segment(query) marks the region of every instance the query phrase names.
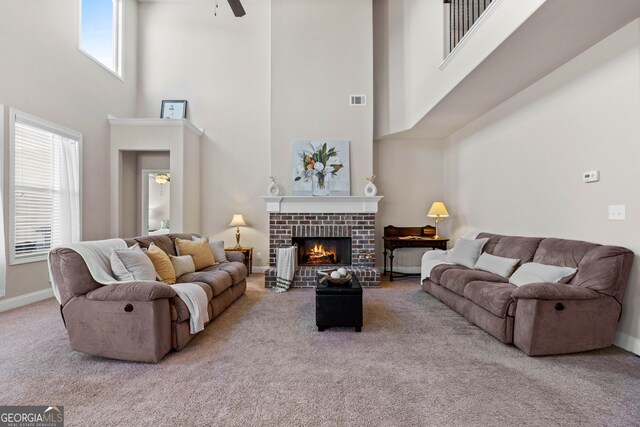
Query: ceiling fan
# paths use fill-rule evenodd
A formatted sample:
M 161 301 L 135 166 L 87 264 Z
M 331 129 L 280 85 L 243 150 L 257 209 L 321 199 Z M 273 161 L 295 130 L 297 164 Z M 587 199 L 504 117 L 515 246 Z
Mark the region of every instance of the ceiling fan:
M 241 17 L 245 15 L 246 15 L 245 9 L 243 7 L 240 0 L 228 0 L 228 2 L 233 12 L 236 17 Z M 218 0 L 216 0 L 216 12 L 215 14 L 217 17 Z

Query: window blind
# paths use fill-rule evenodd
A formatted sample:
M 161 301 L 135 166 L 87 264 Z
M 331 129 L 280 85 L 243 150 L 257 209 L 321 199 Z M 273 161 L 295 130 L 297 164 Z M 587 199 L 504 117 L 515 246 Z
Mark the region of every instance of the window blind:
M 32 260 L 45 259 L 48 252 L 52 247 L 78 241 L 80 237 L 80 143 L 79 138 L 56 130 L 45 125 L 40 125 L 35 121 L 15 115 L 12 174 L 13 178 L 12 245 L 11 250 L 12 260 L 18 262 Z

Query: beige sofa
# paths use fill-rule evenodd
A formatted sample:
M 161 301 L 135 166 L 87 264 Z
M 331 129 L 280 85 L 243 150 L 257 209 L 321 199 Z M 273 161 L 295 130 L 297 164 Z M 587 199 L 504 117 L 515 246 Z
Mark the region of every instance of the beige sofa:
M 489 238 L 483 250 L 495 256 L 520 259 L 520 264 L 531 262 L 566 267 L 577 268 L 577 272 L 568 283 L 533 283 L 518 287 L 509 283 L 507 278 L 488 272 L 472 269 L 458 265 L 438 265 L 431 271 L 430 278 L 423 280 L 422 288 L 443 302 L 470 321 L 505 343 L 512 343 L 528 355 L 546 355 L 578 352 L 607 347 L 613 343 L 614 336 L 621 314 L 621 304 L 634 256 L 630 250 L 621 247 L 605 246 L 587 242 L 561 239 L 510 236 L 482 233 L 476 238 Z
M 171 350 L 181 350 L 196 336 L 190 334 L 189 320 L 190 314 L 186 305 L 176 294 L 170 285 L 159 282 L 130 282 L 115 286 L 103 286 L 93 279 L 82 257 L 71 249 L 62 248 L 53 250 L 50 257 L 52 273 L 58 285 L 61 299 L 61 312 L 68 334 L 72 349 L 93 355 L 131 361 L 158 362 Z M 228 261 L 179 277 L 177 283 L 197 282 L 207 293 L 209 317 L 212 321 L 245 292 L 247 272 L 243 254 L 238 252 L 226 252 Z M 169 234 L 125 239 L 129 247 L 138 242 L 143 249 L 153 243 L 170 255 L 176 255 L 174 242 L 176 238 L 191 239 L 193 234 Z

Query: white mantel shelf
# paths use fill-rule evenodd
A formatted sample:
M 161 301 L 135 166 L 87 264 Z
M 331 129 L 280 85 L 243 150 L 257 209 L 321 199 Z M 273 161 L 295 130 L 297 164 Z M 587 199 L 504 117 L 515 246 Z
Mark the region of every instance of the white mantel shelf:
M 371 197 L 359 196 L 280 196 L 276 197 L 263 197 L 266 203 L 267 212 L 272 213 L 376 213 L 378 210 L 378 204 L 384 196 L 375 196 Z
M 111 125 L 130 126 L 181 126 L 199 136 L 204 135 L 204 129 L 197 127 L 190 121 L 186 119 L 173 119 L 151 118 L 118 118 L 111 115 L 107 115 L 108 120 Z

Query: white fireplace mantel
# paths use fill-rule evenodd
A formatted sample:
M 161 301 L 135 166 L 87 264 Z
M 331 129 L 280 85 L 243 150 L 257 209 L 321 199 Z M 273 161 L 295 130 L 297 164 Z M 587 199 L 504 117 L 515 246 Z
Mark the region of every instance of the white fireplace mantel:
M 266 203 L 267 212 L 272 213 L 376 213 L 378 210 L 378 203 L 384 196 L 375 196 L 371 197 L 359 196 L 319 196 L 315 197 L 311 196 L 279 196 L 277 197 L 263 197 Z

